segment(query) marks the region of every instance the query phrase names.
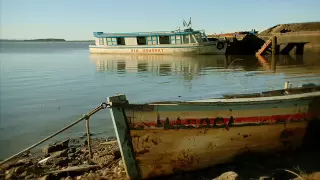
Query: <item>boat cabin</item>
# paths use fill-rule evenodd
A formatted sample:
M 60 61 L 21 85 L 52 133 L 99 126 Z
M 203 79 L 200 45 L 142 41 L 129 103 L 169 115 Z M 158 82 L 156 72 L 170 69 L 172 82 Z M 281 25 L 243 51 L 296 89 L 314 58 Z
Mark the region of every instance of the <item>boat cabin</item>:
M 97 46 L 137 46 L 142 45 L 146 46 L 151 45 L 165 45 L 172 44 L 170 45 L 189 44 L 195 44 L 193 43 L 201 44 L 209 42 L 208 38 L 203 30 L 197 30 L 195 31 L 190 28 L 183 31 L 173 31 L 151 32 L 125 33 L 114 33 L 94 32 L 95 42 Z

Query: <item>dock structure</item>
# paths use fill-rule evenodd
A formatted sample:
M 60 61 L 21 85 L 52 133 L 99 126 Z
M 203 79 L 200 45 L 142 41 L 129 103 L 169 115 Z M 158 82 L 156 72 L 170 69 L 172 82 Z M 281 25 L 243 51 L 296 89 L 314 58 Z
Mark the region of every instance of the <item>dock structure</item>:
M 256 54 L 258 57 L 258 55 L 262 55 L 264 53 L 268 50 L 269 50 L 269 49 L 271 46 L 272 42 L 272 38 L 268 39 L 258 51 Z
M 270 41 L 274 35 L 277 39 L 277 50 L 278 50 L 276 54 L 288 54 L 292 52 L 297 55 L 303 55 L 305 51 L 319 51 L 320 49 L 320 31 L 312 32 L 313 31 L 309 32 L 297 32 L 277 33 L 273 33 L 272 36 L 260 35 L 258 36 L 259 38 L 264 40 L 266 45 Z M 267 54 L 271 47 L 270 48 L 270 44 L 267 48 L 264 44 L 257 52 L 256 54 Z M 264 48 L 266 48 L 266 51 L 264 51 Z

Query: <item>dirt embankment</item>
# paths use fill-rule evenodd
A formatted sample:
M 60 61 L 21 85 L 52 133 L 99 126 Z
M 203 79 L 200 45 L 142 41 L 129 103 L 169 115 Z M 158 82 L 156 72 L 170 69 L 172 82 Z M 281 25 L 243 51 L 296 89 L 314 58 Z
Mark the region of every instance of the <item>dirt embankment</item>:
M 275 33 L 281 33 L 296 32 L 300 32 L 315 31 L 319 31 L 320 33 L 320 22 L 307 22 L 305 23 L 297 23 L 283 24 L 279 24 L 275 26 L 269 28 L 259 33 L 259 35 L 271 35 Z

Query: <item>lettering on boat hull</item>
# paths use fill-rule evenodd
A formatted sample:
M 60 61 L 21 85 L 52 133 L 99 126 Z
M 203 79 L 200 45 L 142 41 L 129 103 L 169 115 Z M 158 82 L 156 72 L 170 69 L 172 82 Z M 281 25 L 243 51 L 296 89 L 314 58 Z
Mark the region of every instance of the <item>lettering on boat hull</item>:
M 227 45 L 226 47 L 222 49 L 216 49 L 218 48 L 214 45 L 210 45 L 208 46 L 199 46 L 173 47 L 175 46 L 169 47 L 164 47 L 166 48 L 160 47 L 124 47 L 118 47 L 120 48 L 115 47 L 95 46 L 91 46 L 89 47 L 90 53 L 95 54 L 210 54 L 221 55 L 225 54 Z
M 144 53 L 149 53 L 147 52 L 152 53 L 163 53 L 164 51 L 164 49 L 157 49 L 151 48 L 149 49 L 143 49 L 139 51 L 139 49 L 131 49 L 131 52 L 136 53 L 138 53 L 142 51 Z

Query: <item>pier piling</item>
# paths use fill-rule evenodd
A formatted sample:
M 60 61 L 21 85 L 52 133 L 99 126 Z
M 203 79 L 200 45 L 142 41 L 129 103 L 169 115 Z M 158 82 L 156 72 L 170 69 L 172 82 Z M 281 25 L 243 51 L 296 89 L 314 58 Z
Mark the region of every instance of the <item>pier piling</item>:
M 272 40 L 272 55 L 276 55 L 278 53 L 277 50 L 278 49 L 277 46 L 278 48 L 277 41 L 277 37 L 275 36 L 273 36 L 271 42 Z

